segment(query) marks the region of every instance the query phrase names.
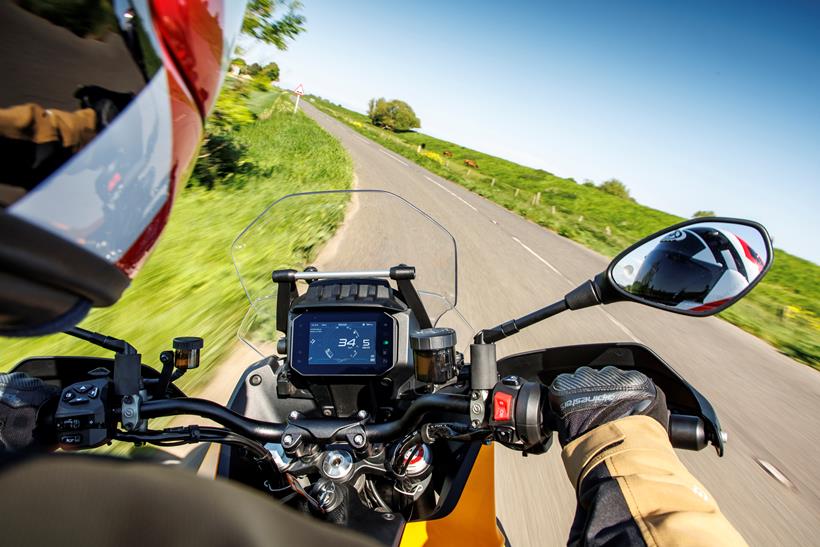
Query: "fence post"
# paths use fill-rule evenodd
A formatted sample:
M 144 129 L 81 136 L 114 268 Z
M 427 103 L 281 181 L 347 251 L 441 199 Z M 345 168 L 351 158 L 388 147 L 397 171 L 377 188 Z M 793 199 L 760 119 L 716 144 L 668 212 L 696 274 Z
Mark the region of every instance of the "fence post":
M 607 236 L 611 236 L 611 231 L 610 226 L 607 225 L 605 228 L 605 232 Z
M 519 194 L 520 189 L 519 188 L 515 188 L 515 192 L 514 195 L 516 198 Z
M 551 206 L 551 212 L 554 216 L 556 213 L 556 208 L 553 204 L 553 206 Z
M 495 184 L 495 178 L 493 178 L 491 182 L 491 186 L 492 188 Z
M 582 215 L 580 215 L 578 219 L 578 222 L 581 223 L 584 221 L 584 216 Z

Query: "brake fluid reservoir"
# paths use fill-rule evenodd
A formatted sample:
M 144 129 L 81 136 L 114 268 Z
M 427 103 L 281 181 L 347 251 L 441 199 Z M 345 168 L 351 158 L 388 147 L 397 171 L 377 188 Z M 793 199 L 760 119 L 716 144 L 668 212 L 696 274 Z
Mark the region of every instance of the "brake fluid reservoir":
M 455 346 L 456 342 L 456 334 L 453 329 L 442 327 L 419 330 L 411 334 L 410 343 L 414 356 L 415 373 L 416 379 L 422 382 L 434 384 L 443 384 L 457 375 L 457 370 Z

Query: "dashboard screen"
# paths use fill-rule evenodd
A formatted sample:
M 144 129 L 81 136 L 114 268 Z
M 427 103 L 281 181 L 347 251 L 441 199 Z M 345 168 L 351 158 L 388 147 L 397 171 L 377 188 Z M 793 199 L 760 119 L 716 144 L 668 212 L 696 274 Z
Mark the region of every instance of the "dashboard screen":
M 334 365 L 376 363 L 376 353 L 377 321 L 310 321 L 309 328 L 308 365 Z

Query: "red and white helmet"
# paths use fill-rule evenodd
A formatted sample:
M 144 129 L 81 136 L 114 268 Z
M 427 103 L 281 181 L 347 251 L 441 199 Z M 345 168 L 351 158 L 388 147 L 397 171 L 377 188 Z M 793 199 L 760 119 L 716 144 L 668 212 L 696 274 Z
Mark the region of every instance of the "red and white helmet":
M 741 238 L 730 231 L 712 226 L 693 226 L 676 230 L 664 236 L 651 252 L 645 257 L 637 271 L 630 290 L 635 293 L 678 308 L 694 311 L 706 311 L 719 307 L 736 296 L 761 274 L 765 264 L 756 252 Z
M 246 2 L 237 0 L 156 0 L 138 3 L 123 0 L 89 9 L 87 3 L 0 2 L 0 149 L 0 335 L 37 335 L 64 330 L 80 321 L 91 307 L 115 304 L 145 260 L 166 225 L 177 191 L 184 186 L 202 136 L 204 120 L 216 100 L 241 24 Z

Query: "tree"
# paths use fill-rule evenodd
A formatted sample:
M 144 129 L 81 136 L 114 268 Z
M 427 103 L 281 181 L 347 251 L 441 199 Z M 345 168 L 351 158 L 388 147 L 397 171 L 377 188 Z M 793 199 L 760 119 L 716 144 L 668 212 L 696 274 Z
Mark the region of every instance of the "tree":
M 234 66 L 238 67 L 240 73 L 242 73 L 246 72 L 247 67 L 247 63 L 244 59 L 240 57 L 237 57 L 233 59 L 232 58 L 231 65 Z
M 715 216 L 715 212 L 714 211 L 704 210 L 700 210 L 695 212 L 692 216 L 692 218 L 709 217 Z
M 280 70 L 276 62 L 271 62 L 264 66 L 259 73 L 261 76 L 269 82 L 272 81 L 279 81 Z
M 287 41 L 294 38 L 305 30 L 304 26 L 306 19 L 299 11 L 302 7 L 300 0 L 250 0 L 243 19 L 242 32 L 256 39 L 268 44 L 272 44 L 280 50 L 287 50 Z M 276 12 L 282 9 L 288 10 L 281 17 L 277 19 Z
M 602 182 L 598 188 L 602 191 L 615 196 L 625 199 L 632 199 L 628 189 L 625 184 L 617 179 L 613 178 L 606 181 Z
M 399 100 L 394 100 L 388 101 L 383 98 L 369 100 L 368 108 L 368 115 L 374 125 L 381 126 L 396 131 L 406 131 L 411 129 L 420 127 L 420 121 L 412 109 L 406 102 Z

